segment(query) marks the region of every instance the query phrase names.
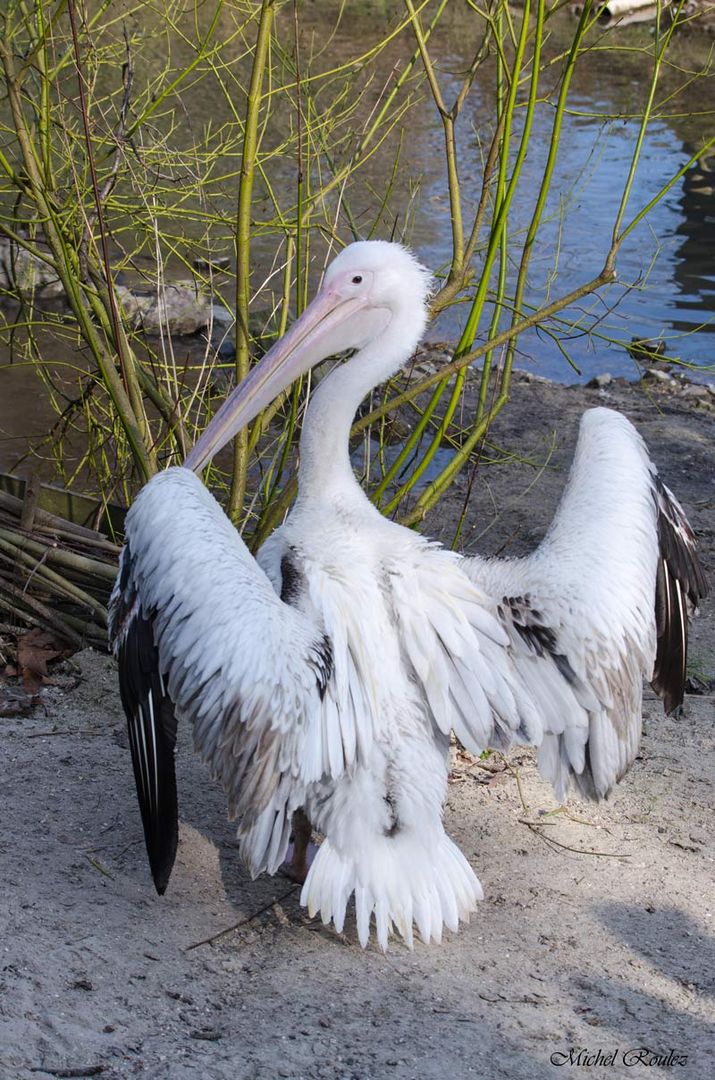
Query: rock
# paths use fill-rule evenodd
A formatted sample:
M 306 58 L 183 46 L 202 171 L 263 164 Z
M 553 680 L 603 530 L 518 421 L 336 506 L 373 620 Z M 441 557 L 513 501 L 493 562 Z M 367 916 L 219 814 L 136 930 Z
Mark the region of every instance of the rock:
M 586 384 L 589 388 L 603 389 L 609 386 L 614 382 L 614 377 L 608 372 L 597 375 Z
M 644 381 L 650 381 L 657 382 L 664 386 L 675 387 L 677 383 L 675 378 L 667 372 L 655 368 L 651 368 L 644 372 L 642 377 Z
M 232 317 L 191 279 L 180 280 L 164 285 L 162 290 L 130 287 L 122 282 L 120 274 L 114 290 L 131 327 L 152 334 L 166 332 L 180 336 L 195 334 L 210 325 L 223 327 L 221 338 L 226 336 L 225 329 L 233 324 Z M 43 300 L 64 298 L 64 287 L 51 266 L 42 259 L 4 237 L 0 237 L 0 289 L 24 297 L 34 295 Z M 43 240 L 32 240 L 41 251 L 47 249 Z
M 133 329 L 140 329 L 149 334 L 169 333 L 179 335 L 192 335 L 205 328 L 211 320 L 213 307 L 211 298 L 199 290 L 194 280 L 181 280 L 164 286 L 161 291 L 144 292 L 121 285 L 116 286 L 116 293 L 128 321 Z
M 232 328 L 234 324 L 234 317 L 232 313 L 225 308 L 222 304 L 214 302 L 211 307 L 210 313 L 213 326 L 228 329 Z
M 61 282 L 52 268 L 40 258 L 31 253 L 21 246 L 4 237 L 0 237 L 0 289 L 25 297 L 36 293 L 44 298 L 54 298 L 63 295 L 64 290 Z
M 419 376 L 429 376 L 435 374 L 439 369 L 440 366 L 428 360 L 423 360 L 413 364 L 413 371 Z
M 387 445 L 397 444 L 408 438 L 413 429 L 413 425 L 409 422 L 405 416 L 396 413 L 385 416 L 384 433 L 384 440 Z
M 709 411 L 715 408 L 715 403 L 711 389 L 707 386 L 699 384 L 688 384 L 682 388 L 680 396 L 686 399 L 694 405 L 705 409 Z
M 661 339 L 641 339 L 633 337 L 629 345 L 626 346 L 626 351 L 633 357 L 638 360 L 652 362 L 659 362 L 657 358 L 665 356 L 665 342 Z
M 208 257 L 195 257 L 192 264 L 195 270 L 201 273 L 218 272 L 225 273 L 230 267 L 231 260 L 229 256 L 212 256 Z
M 234 332 L 234 320 L 232 314 L 225 309 L 222 305 L 214 303 L 211 308 L 209 324 L 204 328 L 203 337 L 210 345 L 214 353 L 214 360 L 223 365 L 233 364 L 236 356 L 236 348 Z

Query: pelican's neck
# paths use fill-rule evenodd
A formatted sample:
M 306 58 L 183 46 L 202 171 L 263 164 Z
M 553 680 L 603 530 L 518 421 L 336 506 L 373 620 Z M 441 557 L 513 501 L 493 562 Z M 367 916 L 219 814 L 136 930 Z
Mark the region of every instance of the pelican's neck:
M 398 371 L 411 355 L 415 344 L 412 334 L 401 346 L 387 339 L 394 335 L 383 335 L 357 353 L 343 365 L 333 370 L 320 384 L 312 396 L 305 416 L 300 444 L 299 489 L 302 497 L 341 495 L 360 490 L 350 461 L 349 440 L 352 423 L 359 405 L 372 389 Z

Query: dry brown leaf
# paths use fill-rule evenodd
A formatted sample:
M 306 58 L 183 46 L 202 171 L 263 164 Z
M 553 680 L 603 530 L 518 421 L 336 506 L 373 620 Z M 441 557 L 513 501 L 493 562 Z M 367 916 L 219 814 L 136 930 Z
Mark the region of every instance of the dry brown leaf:
M 35 695 L 48 677 L 47 665 L 54 660 L 67 657 L 75 651 L 74 647 L 60 638 L 51 630 L 35 628 L 18 638 L 17 655 L 17 666 L 21 675 L 25 689 Z

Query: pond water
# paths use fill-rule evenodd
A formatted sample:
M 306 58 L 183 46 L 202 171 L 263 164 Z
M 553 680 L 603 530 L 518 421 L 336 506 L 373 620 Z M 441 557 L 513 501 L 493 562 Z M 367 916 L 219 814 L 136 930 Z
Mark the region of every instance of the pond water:
M 661 351 L 694 367 L 693 378 L 715 380 L 715 150 L 686 171 L 623 244 L 617 260 L 618 282 L 563 316 L 596 328 L 590 336 L 578 329 L 561 340 L 571 364 L 549 337 L 535 330 L 520 337 L 518 365 L 559 382 L 584 382 L 604 371 L 636 380 L 640 370 L 625 348 L 633 338 L 662 342 Z M 538 243 L 531 260 L 527 303 L 535 306 L 569 292 L 598 274 L 603 267 L 620 198 L 630 166 L 649 83 L 653 23 L 606 28 L 590 42 L 615 47 L 616 52 L 595 51 L 579 61 L 573 79 L 554 181 Z M 654 120 L 650 124 L 624 221 L 632 219 L 715 132 L 715 74 L 687 83 L 692 74 L 710 66 L 711 39 L 692 34 L 677 35 L 669 50 L 670 64 L 661 75 Z M 408 120 L 397 187 L 405 206 L 416 184 L 418 192 L 406 238 L 427 265 L 436 270 L 448 264 L 451 233 L 441 126 L 429 110 L 420 110 L 417 124 Z M 482 162 L 493 126 L 493 69 L 487 64 L 480 70 L 471 98 L 457 125 L 459 167 L 464 186 L 465 220 L 479 199 Z M 509 215 L 509 233 L 514 239 L 512 258 L 519 256 L 519 236 L 529 223 L 547 154 L 554 112 L 547 79 L 544 99 L 536 111 L 522 178 Z M 431 39 L 445 100 L 451 104 L 478 39 L 473 18 L 466 18 L 461 3 L 448 8 L 445 31 Z M 466 317 L 465 307 L 458 305 L 444 313 L 429 329 L 433 340 L 457 338 Z M 570 40 L 576 19 L 566 9 L 553 19 L 546 55 L 556 55 Z M 366 167 L 376 192 L 384 190 L 386 166 L 376 157 Z M 349 31 L 333 39 L 336 56 L 351 55 Z M 382 61 L 384 69 L 407 55 L 404 46 L 387 52 Z M 683 84 L 686 90 L 670 103 L 667 97 Z M 400 198 L 393 199 L 393 210 L 400 215 Z M 360 34 L 358 19 L 347 27 Z
M 516 365 L 561 382 L 586 381 L 602 371 L 637 379 L 638 367 L 624 347 L 635 337 L 662 341 L 665 354 L 694 365 L 696 378 L 715 380 L 715 156 L 691 167 L 626 241 L 618 257 L 618 283 L 564 315 L 588 323 L 596 319 L 595 335 L 576 330 L 562 340 L 572 364 L 548 336 L 536 331 L 521 336 Z M 597 53 L 577 70 L 564 127 L 556 178 L 541 235 L 532 259 L 527 302 L 534 306 L 568 291 L 596 275 L 603 266 L 619 197 L 628 171 L 638 129 L 636 115 L 646 95 L 649 63 L 646 56 Z M 423 110 L 408 117 L 400 166 L 391 206 L 392 213 L 404 223 L 406 207 L 412 203 L 406 238 L 425 263 L 438 270 L 449 258 L 450 223 L 441 153 L 441 129 L 433 112 Z M 670 113 L 651 123 L 630 200 L 626 221 L 646 204 L 714 130 L 715 88 L 712 75 L 691 86 Z M 53 411 L 38 397 L 36 376 L 18 365 L 7 366 L 8 351 L 0 344 L 0 469 L 8 468 L 28 431 L 45 431 Z M 460 169 L 465 188 L 465 218 L 478 199 L 482 149 L 476 133 L 488 138 L 493 122 L 491 74 L 487 66 L 458 125 Z M 519 234 L 528 223 L 548 148 L 554 107 L 547 94 L 535 117 L 524 173 L 508 222 L 517 255 Z M 446 98 L 450 100 L 464 66 L 477 37 L 455 13 L 432 41 Z M 376 37 L 370 5 L 355 4 L 355 13 L 330 43 L 337 60 L 353 54 L 362 33 Z M 697 69 L 706 57 L 707 45 L 690 36 L 676 43 L 674 68 L 666 73 L 661 91 L 663 99 L 684 76 L 676 67 Z M 226 106 L 202 92 L 193 101 L 188 93 L 183 102 L 191 111 L 189 127 L 229 119 Z M 467 312 L 459 304 L 443 314 L 429 330 L 433 340 L 456 338 Z M 377 200 L 392 160 L 389 152 L 373 157 L 364 172 Z M 610 31 L 614 43 L 648 44 L 652 28 L 642 26 Z M 412 44 L 406 40 L 386 51 L 381 61 L 385 72 L 408 55 Z M 334 5 L 309 5 L 318 32 Z M 559 18 L 563 37 L 573 28 L 573 17 L 566 11 Z M 357 202 L 357 221 L 369 220 L 369 206 Z M 263 274 L 260 245 L 256 251 L 256 276 Z M 234 190 L 226 192 L 227 207 L 233 206 Z
M 579 311 L 565 311 L 563 316 L 576 320 L 582 312 L 589 312 L 583 323 L 598 319 L 594 335 L 568 334 L 563 342 L 575 367 L 571 366 L 554 344 L 535 330 L 521 336 L 518 365 L 561 382 L 586 381 L 602 371 L 637 379 L 639 369 L 622 344 L 634 338 L 663 341 L 664 353 L 697 366 L 700 377 L 715 378 L 715 171 L 708 177 L 697 164 L 670 191 L 626 240 L 617 259 L 618 283 L 581 302 Z M 637 127 L 633 122 L 600 122 L 572 116 L 566 119 L 558 188 L 550 197 L 538 249 L 533 255 L 527 300 L 535 306 L 572 290 L 599 273 L 604 263 L 617 206 L 614 196 L 620 194 L 628 174 Z M 692 154 L 692 149 L 662 120 L 651 125 L 641 168 L 637 173 L 629 205 L 634 215 Z M 548 147 L 546 117 L 542 111 L 533 132 L 527 166 L 537 185 Z M 573 108 L 608 113 L 614 102 L 573 95 Z M 515 205 L 510 224 L 514 231 L 527 226 L 531 203 L 525 199 Z M 451 338 L 459 327 L 456 310 L 440 320 L 432 331 Z M 447 237 L 439 236 L 424 244 L 433 263 L 445 257 Z
M 573 367 L 549 338 L 534 330 L 520 337 L 518 365 L 544 376 L 562 382 L 584 382 L 603 371 L 638 379 L 640 370 L 624 346 L 634 338 L 662 342 L 662 351 L 695 367 L 691 377 L 712 381 L 715 376 L 715 155 L 690 167 L 624 242 L 617 259 L 618 283 L 581 302 L 579 310 L 562 313 L 569 319 L 595 324 L 595 334 L 567 333 L 562 340 Z M 590 59 L 575 71 L 556 172 L 536 250 L 532 255 L 527 302 L 535 307 L 568 292 L 597 275 L 603 267 L 620 198 L 628 174 L 639 127 L 639 120 L 626 118 L 641 109 L 650 72 L 645 56 L 626 65 L 615 54 Z M 715 132 L 715 80 L 711 75 L 682 96 L 676 116 L 655 119 L 650 124 L 624 221 L 632 219 Z M 438 160 L 440 134 L 435 130 L 410 142 L 414 170 L 423 169 L 420 204 L 414 220 L 412 243 L 429 266 L 441 266 L 449 257 L 450 227 L 444 174 L 431 172 L 431 163 Z M 515 237 L 528 226 L 548 150 L 554 109 L 547 101 L 536 113 L 521 183 L 509 216 L 509 231 Z M 490 86 L 478 85 L 475 110 L 459 127 L 461 175 L 481 174 L 479 146 L 473 132 L 491 130 Z M 698 49 L 705 58 L 707 45 L 692 37 L 676 43 L 673 65 L 698 69 Z M 460 332 L 464 316 L 458 306 L 443 314 L 430 330 L 433 337 L 451 339 Z M 640 26 L 609 30 L 610 42 L 631 45 L 647 42 L 652 28 Z M 573 26 L 571 14 L 564 13 L 560 29 L 565 33 Z M 663 97 L 673 86 L 673 72 L 660 86 Z M 458 57 L 446 58 L 444 67 L 462 68 Z

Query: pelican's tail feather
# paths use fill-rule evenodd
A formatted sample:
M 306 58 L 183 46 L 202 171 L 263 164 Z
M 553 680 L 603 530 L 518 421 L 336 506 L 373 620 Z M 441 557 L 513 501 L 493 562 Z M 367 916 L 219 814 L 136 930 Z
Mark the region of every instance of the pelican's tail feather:
M 311 917 L 319 913 L 325 925 L 332 920 L 338 932 L 342 932 L 348 902 L 354 892 L 358 936 L 363 949 L 369 940 L 371 919 L 374 913 L 377 940 L 382 950 L 387 950 L 389 933 L 395 928 L 409 948 L 413 948 L 413 923 L 424 943 L 440 942 L 444 926 L 456 932 L 460 921 L 467 922 L 483 895 L 480 884 L 465 857 L 444 832 L 424 837 L 405 829 L 397 834 L 371 838 L 370 847 L 357 854 L 339 852 L 327 839 L 323 841 L 313 862 L 301 893 L 301 904 L 307 907 Z

